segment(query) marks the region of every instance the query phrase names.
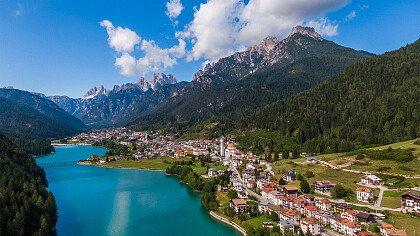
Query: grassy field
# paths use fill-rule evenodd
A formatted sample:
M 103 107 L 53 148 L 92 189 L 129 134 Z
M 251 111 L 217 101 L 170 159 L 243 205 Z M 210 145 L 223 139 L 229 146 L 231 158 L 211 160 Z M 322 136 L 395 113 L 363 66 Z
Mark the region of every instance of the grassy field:
M 173 159 L 169 157 L 163 157 L 155 159 L 145 159 L 137 161 L 131 160 L 122 160 L 114 162 L 106 163 L 98 166 L 114 168 L 130 168 L 134 169 L 157 170 L 165 170 L 173 164 L 169 164 L 174 161 L 190 160 L 192 159 L 188 158 Z M 207 167 L 201 167 L 200 161 L 195 160 L 191 166 L 196 173 L 200 175 L 203 175 L 207 173 Z M 217 170 L 225 170 L 228 168 L 224 166 L 215 166 L 214 168 Z M 166 159 L 166 161 L 170 163 L 164 163 Z
M 220 202 L 218 203 L 225 205 L 223 204 L 228 204 L 230 200 L 227 196 L 227 195 L 221 192 L 218 192 L 217 190 L 216 195 L 216 199 Z
M 399 229 L 403 229 L 407 231 L 407 235 L 418 235 L 420 231 L 420 217 L 413 216 L 411 215 L 398 212 L 389 212 L 389 217 L 386 221 L 394 226 Z
M 393 161 L 387 160 L 371 160 L 367 158 L 357 161 L 355 159 L 356 155 L 349 156 L 344 153 L 339 153 L 319 155 L 318 158 L 321 160 L 327 161 L 332 164 L 343 168 L 364 171 L 368 171 L 373 173 L 394 174 L 412 176 L 416 175 L 420 175 L 420 162 L 419 158 L 420 154 L 420 145 L 413 144 L 418 139 L 395 143 L 388 145 L 370 148 L 368 148 L 372 150 L 387 149 L 390 147 L 394 149 L 398 148 L 405 149 L 409 148 L 414 150 L 413 155 L 417 158 L 409 162 L 403 163 L 398 163 Z M 386 168 L 388 167 L 391 169 L 384 171 L 379 168 Z M 360 165 L 355 165 L 357 163 Z
M 381 204 L 382 207 L 395 208 L 399 208 L 401 205 L 401 194 L 402 194 L 409 191 L 420 193 L 419 192 L 410 190 L 406 190 L 399 192 L 389 191 L 385 191 L 383 195 L 383 198 Z

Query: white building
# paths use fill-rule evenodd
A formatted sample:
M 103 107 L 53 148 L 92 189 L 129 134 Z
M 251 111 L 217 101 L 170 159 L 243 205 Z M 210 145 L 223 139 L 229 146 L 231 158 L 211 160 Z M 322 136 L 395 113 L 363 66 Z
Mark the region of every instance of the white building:
M 381 179 L 375 175 L 371 174 L 367 175 L 366 175 L 362 177 L 361 178 L 361 183 L 365 185 L 382 185 L 383 183 Z
M 300 219 L 300 224 L 301 228 L 304 233 L 310 232 L 313 235 L 319 235 L 321 226 L 320 225 L 320 221 L 313 217 L 308 217 Z
M 357 197 L 358 201 L 367 202 L 372 201 L 374 197 L 373 194 L 373 190 L 368 188 L 365 188 L 361 187 L 356 189 L 357 195 Z

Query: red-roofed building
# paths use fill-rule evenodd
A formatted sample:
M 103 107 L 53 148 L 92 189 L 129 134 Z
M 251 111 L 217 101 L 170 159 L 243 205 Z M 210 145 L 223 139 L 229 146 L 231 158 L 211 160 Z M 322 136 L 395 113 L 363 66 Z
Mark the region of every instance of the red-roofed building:
M 314 206 L 312 205 L 308 205 L 303 208 L 303 212 L 302 213 L 306 215 L 308 217 L 314 217 L 316 212 L 319 210 Z

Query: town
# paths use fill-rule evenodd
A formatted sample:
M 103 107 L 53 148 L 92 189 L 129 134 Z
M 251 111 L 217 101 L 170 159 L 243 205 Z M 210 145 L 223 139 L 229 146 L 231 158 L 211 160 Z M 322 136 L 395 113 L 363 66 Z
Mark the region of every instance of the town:
M 128 159 L 133 161 L 154 160 L 165 158 L 173 159 L 172 163 L 165 159 L 164 162 L 176 164 L 176 160 L 192 163 L 199 157 L 205 171 L 199 173 L 203 179 L 213 178 L 229 172 L 229 183 L 225 186 L 219 186 L 217 195 L 220 205 L 218 211 L 212 212 L 213 216 L 233 226 L 246 235 L 243 222 L 256 217 L 266 216 L 258 227 L 287 235 L 295 234 L 300 235 L 374 235 L 397 236 L 407 235 L 406 231 L 387 222 L 388 212 L 396 212 L 420 216 L 420 196 L 418 187 L 403 189 L 389 189 L 380 177 L 368 172 L 349 170 L 339 168 L 308 153 L 301 153 L 298 158 L 290 159 L 286 162 L 276 162 L 276 156 L 273 162 L 267 161 L 266 156 L 258 156 L 249 151 L 245 153 L 238 149 L 235 137 L 228 136 L 210 140 L 200 140 L 174 141 L 174 135 L 168 134 L 162 135 L 157 132 L 133 132 L 126 128 L 99 130 L 88 133 L 83 133 L 69 139 L 68 142 L 82 142 L 98 146 L 104 145 L 108 142 L 114 142 L 116 151 L 109 154 L 105 157 L 93 156 L 86 161 L 100 166 L 104 164 Z M 307 179 L 314 178 L 314 174 L 308 169 L 313 166 L 319 166 L 327 170 L 361 176 L 353 182 L 357 187 L 353 189 L 347 189 L 335 182 L 328 179 L 317 179 L 308 183 Z M 382 207 L 381 202 L 385 191 L 393 192 L 398 191 L 404 191 L 400 196 L 400 206 L 396 208 Z M 299 172 L 296 168 L 282 169 L 282 166 L 302 166 Z M 349 194 L 353 194 L 355 199 L 347 202 Z M 282 159 L 281 154 L 277 154 L 277 160 Z M 379 191 L 378 195 L 373 193 Z M 202 161 L 204 156 L 206 161 Z

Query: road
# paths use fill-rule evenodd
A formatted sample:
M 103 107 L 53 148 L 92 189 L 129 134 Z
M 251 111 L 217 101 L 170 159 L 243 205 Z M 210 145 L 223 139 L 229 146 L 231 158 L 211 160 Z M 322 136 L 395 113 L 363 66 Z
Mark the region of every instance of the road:
M 331 230 L 321 227 L 321 235 L 324 236 L 338 236 L 341 235 L 336 232 L 332 230 Z
M 230 168 L 233 169 L 233 173 L 238 175 L 238 180 L 242 183 L 246 193 L 249 195 L 251 195 L 257 198 L 258 201 L 263 200 L 263 198 L 259 195 L 254 192 L 247 187 L 242 180 L 242 178 L 240 174 L 236 168 L 233 164 L 232 160 L 230 159 L 232 158 L 229 158 Z

